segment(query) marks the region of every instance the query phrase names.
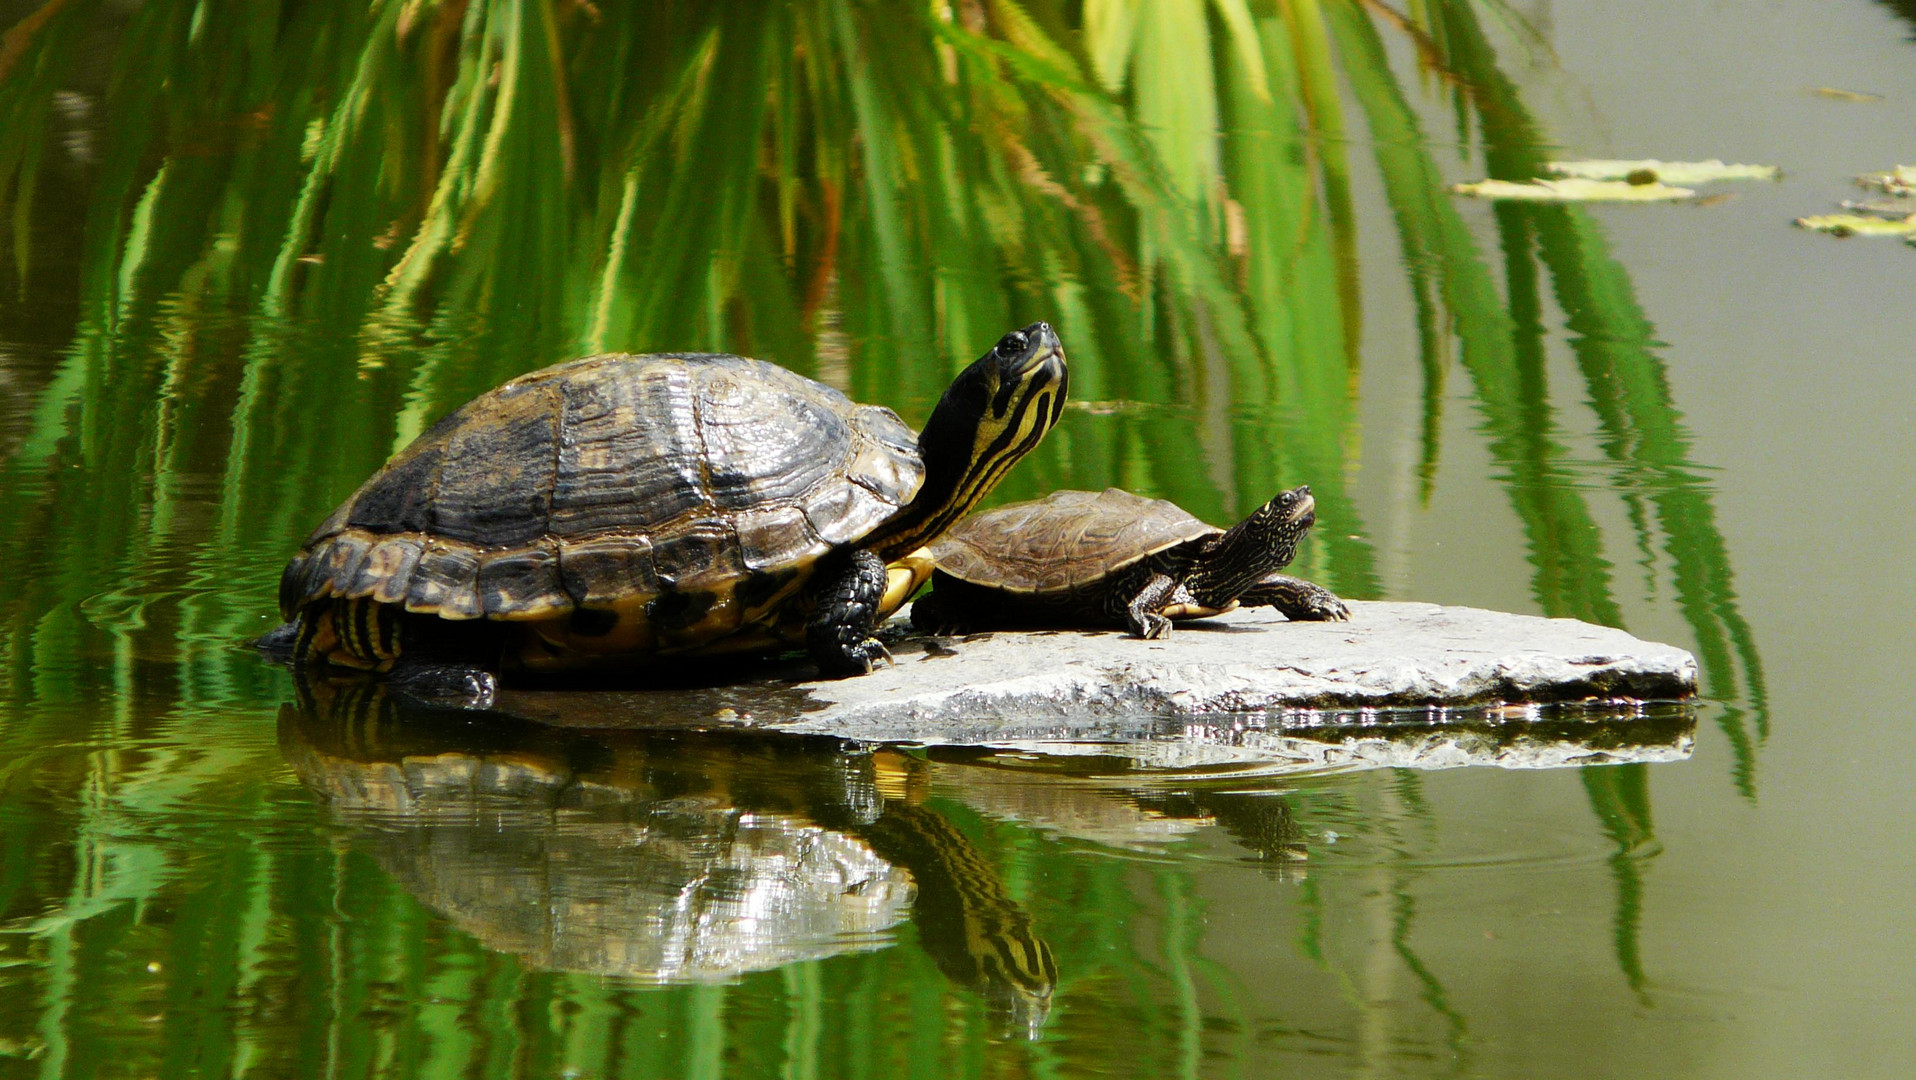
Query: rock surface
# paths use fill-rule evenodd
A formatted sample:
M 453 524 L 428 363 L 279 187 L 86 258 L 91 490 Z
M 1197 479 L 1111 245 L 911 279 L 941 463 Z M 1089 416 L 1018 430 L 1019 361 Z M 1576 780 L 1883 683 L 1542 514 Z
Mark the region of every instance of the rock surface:
M 552 724 L 604 728 L 737 724 L 879 742 L 1123 741 L 1151 737 L 1170 721 L 1230 713 L 1264 713 L 1258 727 L 1282 729 L 1362 722 L 1350 710 L 1463 707 L 1608 699 L 1657 700 L 1686 698 L 1696 691 L 1696 661 L 1684 650 L 1582 622 L 1419 603 L 1353 602 L 1347 623 L 1293 623 L 1268 610 L 1238 611 L 1210 621 L 1182 623 L 1163 641 L 1141 641 L 1115 631 L 1004 632 L 943 639 L 914 636 L 901 618 L 885 629 L 898 663 L 861 678 L 799 682 L 811 669 L 802 662 L 770 667 L 750 682 L 720 686 L 597 692 L 586 697 L 508 690 L 498 700 L 499 711 Z M 1317 710 L 1342 710 L 1336 721 Z

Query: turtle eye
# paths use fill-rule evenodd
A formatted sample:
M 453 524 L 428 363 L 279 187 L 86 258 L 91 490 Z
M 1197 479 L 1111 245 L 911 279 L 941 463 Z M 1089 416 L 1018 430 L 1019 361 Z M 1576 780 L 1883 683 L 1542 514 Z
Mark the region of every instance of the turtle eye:
M 1006 356 L 1012 356 L 1024 352 L 1028 344 L 1028 336 L 1022 331 L 1012 331 L 1003 337 L 997 347 L 998 354 Z

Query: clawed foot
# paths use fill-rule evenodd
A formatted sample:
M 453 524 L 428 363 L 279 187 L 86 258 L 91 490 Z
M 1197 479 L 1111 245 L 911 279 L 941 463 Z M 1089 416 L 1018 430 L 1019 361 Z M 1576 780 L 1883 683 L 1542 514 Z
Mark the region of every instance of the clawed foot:
M 1311 598 L 1309 602 L 1298 609 L 1284 612 L 1289 619 L 1300 621 L 1350 621 L 1350 612 L 1344 601 L 1325 590 L 1321 596 Z
M 1293 621 L 1348 621 L 1351 613 L 1345 603 L 1329 590 L 1310 582 L 1282 575 L 1272 575 L 1243 594 L 1239 600 L 1244 607 L 1267 606 L 1275 608 Z
M 864 662 L 864 673 L 869 673 L 880 659 L 888 667 L 896 667 L 895 661 L 887 646 L 876 638 L 869 638 L 860 644 L 858 650 Z
M 1141 618 L 1139 626 L 1133 628 L 1137 635 L 1146 640 L 1161 640 L 1170 634 L 1172 620 L 1165 616 L 1152 613 L 1144 613 Z
M 880 660 L 887 666 L 895 666 L 895 662 L 888 648 L 876 638 L 868 638 L 858 643 L 845 648 L 840 655 L 831 662 L 820 661 L 820 672 L 827 677 L 844 677 L 869 674 Z

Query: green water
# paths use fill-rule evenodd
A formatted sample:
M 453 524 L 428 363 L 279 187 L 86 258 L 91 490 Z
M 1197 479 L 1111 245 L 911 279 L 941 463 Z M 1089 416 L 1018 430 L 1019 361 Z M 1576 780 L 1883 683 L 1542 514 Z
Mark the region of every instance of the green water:
M 1904 707 L 1916 694 L 1909 463 L 1916 458 L 1916 253 L 1896 241 L 1821 237 L 1788 226 L 1855 194 L 1849 177 L 1916 158 L 1916 11 L 1862 0 L 1618 5 L 1579 0 L 1284 0 L 620 5 L 534 0 L 0 4 L 0 776 L 0 1076 L 1895 1076 L 1916 1051 L 1916 819 Z M 1088 753 L 863 747 L 735 732 L 596 733 L 403 713 L 366 687 L 301 687 L 240 644 L 273 624 L 277 572 L 311 526 L 424 424 L 509 375 L 598 350 L 719 349 L 770 358 L 921 422 L 951 374 L 1009 328 L 1045 318 L 1067 343 L 1075 407 L 993 499 L 1121 484 L 1223 523 L 1297 482 L 1313 486 L 1321 518 L 1296 567 L 1347 596 L 1461 603 L 1614 624 L 1696 653 L 1705 696 L 1695 709 L 1319 732 L 1229 766 L 1193 764 L 1226 727 Z M 1698 206 L 1491 206 L 1448 194 L 1458 180 L 1528 176 L 1554 155 L 1763 162 L 1786 174 Z

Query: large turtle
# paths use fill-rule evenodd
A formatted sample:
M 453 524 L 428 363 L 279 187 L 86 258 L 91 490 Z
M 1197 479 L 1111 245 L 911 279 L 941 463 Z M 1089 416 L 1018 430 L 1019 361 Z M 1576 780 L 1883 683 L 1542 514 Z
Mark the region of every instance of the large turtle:
M 603 355 L 554 366 L 513 380 L 470 401 L 397 453 L 315 530 L 281 576 L 280 610 L 289 623 L 261 643 L 292 648 L 296 660 L 384 671 L 404 690 L 488 699 L 499 669 L 541 671 L 627 665 L 646 657 L 768 650 L 803 644 L 827 675 L 862 674 L 887 653 L 873 631 L 930 573 L 921 548 L 947 531 L 1057 422 L 1065 397 L 1068 371 L 1059 338 L 1046 323 L 1009 333 L 955 378 L 917 437 L 889 409 L 855 404 L 838 391 L 766 362 L 720 354 Z
M 930 547 L 936 565 L 932 591 L 913 605 L 912 620 L 920 630 L 937 633 L 1018 627 L 1123 626 L 1141 638 L 1159 638 L 1168 633 L 1172 619 L 1208 617 L 1242 605 L 1275 607 L 1293 620 L 1345 620 L 1350 614 L 1342 601 L 1323 587 L 1276 572 L 1293 560 L 1298 542 L 1314 523 L 1314 501 L 1306 485 L 1279 494 L 1227 531 L 1199 520 L 1175 504 L 1112 488 L 1103 492 L 1059 491 L 1042 500 L 1009 505 L 969 519 Z

